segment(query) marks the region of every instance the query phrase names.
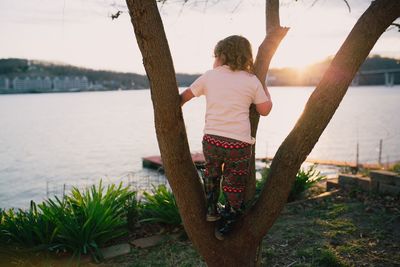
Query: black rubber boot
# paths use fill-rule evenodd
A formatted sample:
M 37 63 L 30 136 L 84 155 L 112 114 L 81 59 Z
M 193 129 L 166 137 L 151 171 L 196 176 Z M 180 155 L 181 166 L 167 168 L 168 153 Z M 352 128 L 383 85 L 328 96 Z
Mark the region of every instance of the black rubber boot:
M 206 196 L 207 204 L 207 208 L 206 221 L 213 222 L 213 221 L 217 221 L 221 219 L 218 208 L 218 198 L 219 194 L 217 194 L 217 192 L 213 191 L 215 192 L 209 192 Z
M 215 230 L 215 237 L 219 240 L 224 240 L 224 237 L 228 235 L 232 230 L 234 225 L 241 214 L 241 211 L 230 207 L 228 203 L 221 212 L 221 219 L 217 224 Z
M 207 210 L 206 217 L 206 221 L 212 222 L 214 221 L 218 221 L 221 217 L 219 213 L 219 207 L 218 203 L 220 192 L 220 178 L 216 177 L 205 177 L 204 172 L 202 172 L 203 183 L 206 199 L 206 206 Z

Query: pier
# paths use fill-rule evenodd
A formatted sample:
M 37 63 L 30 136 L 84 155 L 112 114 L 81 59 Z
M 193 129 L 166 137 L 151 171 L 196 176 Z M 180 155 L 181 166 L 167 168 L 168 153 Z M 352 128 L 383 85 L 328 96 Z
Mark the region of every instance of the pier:
M 151 156 L 142 158 L 142 165 L 144 168 L 155 169 L 153 170 L 163 171 L 163 166 L 161 156 L 157 155 L 153 156 Z M 205 161 L 204 156 L 202 153 L 191 153 L 192 160 L 196 166 L 197 167 L 198 167 L 204 164 Z
M 395 74 L 399 74 L 400 72 L 400 68 L 396 69 L 391 69 L 371 70 L 366 70 L 357 72 L 352 82 L 353 87 L 354 86 L 358 86 L 360 82 L 360 77 L 370 75 L 384 75 L 384 80 L 385 86 L 390 86 L 388 87 L 394 86 L 395 82 Z
M 314 164 L 323 165 L 327 165 L 341 167 L 347 167 L 353 169 L 361 168 L 372 169 L 382 169 L 383 165 L 378 163 L 359 163 L 346 161 L 328 160 L 322 160 L 307 158 L 305 162 Z M 157 155 L 142 158 L 142 165 L 144 168 L 155 169 L 153 170 L 163 171 L 163 166 L 161 156 Z M 202 153 L 191 153 L 192 159 L 196 167 L 202 166 L 205 162 L 204 157 Z M 262 158 L 256 158 L 256 161 L 269 162 L 274 159 L 271 157 L 266 157 Z M 390 163 L 388 167 L 389 167 L 395 163 Z

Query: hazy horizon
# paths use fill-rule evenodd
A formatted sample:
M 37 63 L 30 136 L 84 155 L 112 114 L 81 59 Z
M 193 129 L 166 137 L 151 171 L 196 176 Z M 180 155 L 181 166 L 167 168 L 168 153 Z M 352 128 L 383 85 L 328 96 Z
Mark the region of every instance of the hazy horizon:
M 34 61 L 39 62 L 45 64 L 51 64 L 65 66 L 74 67 L 91 70 L 96 71 L 116 72 L 119 73 L 130 73 L 142 75 L 146 75 L 146 73 L 138 73 L 130 71 L 121 71 L 110 69 L 98 69 L 86 66 L 81 66 L 60 61 L 52 61 L 39 59 L 19 58 L 0 58 L 0 60 L 7 59 L 14 59 L 23 60 Z M 314 65 L 322 63 L 328 60 L 333 57 L 333 56 L 334 55 L 326 57 L 326 58 L 319 61 L 314 62 L 309 65 L 300 68 L 298 67 L 292 66 L 272 67 L 269 69 L 273 70 L 292 69 L 300 71 L 304 69 L 306 69 L 313 66 Z M 175 72 L 178 74 L 199 75 L 201 75 L 201 72 L 188 72 L 182 71 L 184 72 Z M 392 57 L 383 57 L 385 58 L 389 58 L 393 59 L 400 60 L 400 57 L 396 58 Z M 372 55 L 367 56 L 369 57 L 380 56 L 382 55 L 374 54 Z

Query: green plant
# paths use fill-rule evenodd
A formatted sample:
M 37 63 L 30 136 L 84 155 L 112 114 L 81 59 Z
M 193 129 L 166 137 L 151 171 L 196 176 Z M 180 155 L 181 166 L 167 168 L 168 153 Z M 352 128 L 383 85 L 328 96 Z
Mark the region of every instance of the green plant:
M 266 182 L 270 169 L 269 167 L 266 167 L 262 169 L 260 173 L 261 175 L 261 179 L 257 180 L 256 181 L 256 197 L 257 199 L 260 194 L 262 189 Z
M 397 163 L 391 168 L 392 170 L 393 171 L 399 174 L 400 174 L 400 162 Z
M 127 220 L 128 228 L 132 231 L 136 230 L 135 229 L 135 226 L 139 220 L 140 212 L 139 213 L 140 206 L 139 202 L 137 200 L 137 195 L 135 191 L 127 200 L 125 204 L 125 208 L 127 213 Z
M 316 165 L 312 165 L 308 170 L 301 169 L 297 174 L 295 181 L 289 195 L 288 200 L 288 202 L 293 201 L 299 197 L 302 193 L 313 186 L 318 182 L 324 178 L 326 177 L 322 175 L 318 172 L 320 171 L 316 170 Z
M 153 186 L 152 193 L 144 192 L 143 195 L 144 199 L 141 205 L 141 218 L 140 222 L 159 223 L 174 225 L 181 225 L 182 221 L 179 212 L 173 193 L 167 189 L 166 185 L 160 185 L 157 187 Z
M 129 191 L 129 187 L 122 188 L 122 182 L 117 188 L 114 184 L 109 186 L 104 191 L 101 180 L 98 187 L 94 186 L 81 192 L 78 188 L 73 188 L 71 194 L 66 196 L 61 200 L 55 196 L 55 200 L 50 199 L 39 205 L 45 217 L 54 222 L 57 228 L 57 234 L 55 239 L 53 248 L 64 249 L 73 252 L 73 256 L 80 257 L 81 254 L 91 254 L 96 261 L 101 258 L 99 247 L 111 240 L 121 236 L 127 233 L 126 226 L 126 218 L 127 212 L 125 208 L 126 201 L 131 198 L 134 193 Z
M 6 211 L 1 211 L 0 220 L 0 240 L 6 244 L 12 244 L 25 247 L 29 247 L 37 249 L 44 249 L 51 248 L 54 238 L 57 232 L 56 225 L 42 214 L 37 208 L 35 202 L 31 201 L 29 210 L 18 209 L 16 212 L 13 208 Z
M 0 210 L 0 242 L 4 245 L 10 245 L 41 250 L 63 250 L 72 252 L 74 257 L 78 257 L 82 254 L 91 254 L 96 261 L 102 257 L 99 248 L 108 242 L 127 233 L 127 220 L 137 220 L 138 215 L 136 197 L 136 193 L 130 191 L 128 187 L 122 188 L 122 182 L 119 186 L 109 185 L 105 190 L 101 180 L 98 186 L 93 186 L 83 191 L 73 188 L 70 194 L 61 199 L 57 197 L 45 201 L 37 206 L 32 200 L 29 210 Z
M 295 181 L 289 195 L 288 200 L 289 202 L 299 198 L 303 192 L 315 185 L 316 183 L 325 178 L 325 176 L 321 175 L 319 171 L 317 170 L 315 165 L 313 165 L 307 170 L 302 169 L 298 171 Z M 256 181 L 256 199 L 259 195 L 263 187 L 266 182 L 270 169 L 266 166 L 261 172 L 262 179 Z
M 317 266 L 326 267 L 343 267 L 347 265 L 339 258 L 337 256 L 333 250 L 329 249 L 321 249 L 319 253 L 319 255 L 316 260 Z

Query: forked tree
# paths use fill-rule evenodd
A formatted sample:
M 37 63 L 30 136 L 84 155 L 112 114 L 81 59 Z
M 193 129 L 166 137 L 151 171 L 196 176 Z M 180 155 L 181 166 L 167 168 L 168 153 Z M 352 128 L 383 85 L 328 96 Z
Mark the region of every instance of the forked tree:
M 205 198 L 199 176 L 192 161 L 188 144 L 173 63 L 156 0 L 126 0 L 137 41 L 143 57 L 143 62 L 150 84 L 154 113 L 156 133 L 166 175 L 175 196 L 183 222 L 184 227 L 194 246 L 209 266 L 252 266 L 256 264 L 258 246 L 279 215 L 286 202 L 297 172 L 304 161 L 313 148 L 334 114 L 357 71 L 381 35 L 400 15 L 400 0 L 375 0 L 359 19 L 339 50 L 308 101 L 303 112 L 294 127 L 279 148 L 272 162 L 266 184 L 257 200 L 239 221 L 232 234 L 223 241 L 217 240 L 214 236 L 214 223 L 205 222 Z M 260 80 L 264 83 L 271 59 L 279 44 L 289 30 L 280 26 L 279 17 L 279 0 L 266 0 L 266 36 L 259 48 L 255 63 L 255 73 Z M 250 200 L 254 196 L 255 180 L 254 175 L 249 179 L 245 199 Z M 253 108 L 251 114 L 252 132 L 256 133 L 259 118 Z

